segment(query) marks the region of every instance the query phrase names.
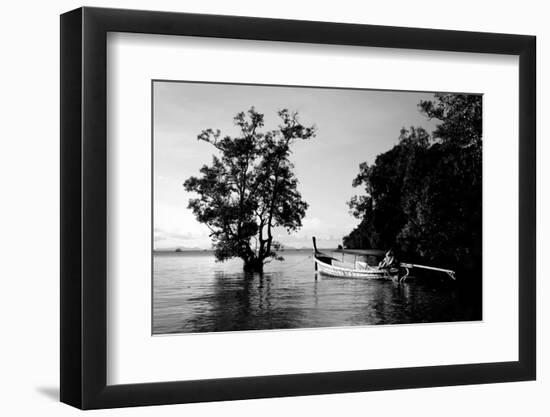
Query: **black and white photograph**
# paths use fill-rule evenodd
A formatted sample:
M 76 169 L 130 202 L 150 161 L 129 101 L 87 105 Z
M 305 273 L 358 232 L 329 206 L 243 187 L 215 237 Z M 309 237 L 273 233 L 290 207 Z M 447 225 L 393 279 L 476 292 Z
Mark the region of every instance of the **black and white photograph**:
M 529 0 L 499 4 L 467 0 L 446 5 L 438 1 L 341 2 L 221 0 L 100 0 L 27 1 L 3 3 L 2 46 L 2 207 L 2 396 L 0 415 L 79 417 L 88 409 L 91 416 L 316 417 L 402 416 L 406 417 L 549 416 L 550 362 L 544 356 L 550 346 L 550 261 L 550 163 L 550 123 L 545 123 L 550 101 L 550 27 L 544 2 Z
M 217 332 L 480 321 L 482 317 L 482 93 L 403 91 L 193 82 L 178 80 L 152 80 L 152 150 L 153 154 L 152 335 Z

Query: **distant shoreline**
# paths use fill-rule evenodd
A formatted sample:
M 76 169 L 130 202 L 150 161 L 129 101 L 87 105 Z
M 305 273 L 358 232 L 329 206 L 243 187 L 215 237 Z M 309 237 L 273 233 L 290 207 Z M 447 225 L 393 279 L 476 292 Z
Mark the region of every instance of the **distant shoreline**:
M 200 253 L 209 254 L 209 253 L 213 254 L 215 250 L 209 249 L 182 249 L 178 250 L 174 249 L 155 249 L 152 254 L 195 254 Z M 279 253 L 292 252 L 313 251 L 313 248 L 309 248 L 303 247 L 305 248 L 291 248 L 278 251 Z M 333 248 L 323 248 L 319 250 L 323 250 L 330 251 L 335 249 Z

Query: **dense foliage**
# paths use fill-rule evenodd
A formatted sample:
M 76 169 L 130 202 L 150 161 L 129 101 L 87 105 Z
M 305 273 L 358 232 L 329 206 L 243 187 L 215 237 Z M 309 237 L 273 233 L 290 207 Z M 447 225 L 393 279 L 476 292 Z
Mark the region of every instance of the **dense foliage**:
M 364 187 L 365 194 L 353 197 L 349 203 L 352 214 L 362 221 L 344 240 L 344 245 L 349 248 L 394 248 L 401 257 L 411 261 L 427 261 L 442 267 L 480 272 L 481 268 L 482 232 L 482 97 L 477 95 L 437 94 L 434 101 L 422 101 L 418 107 L 428 118 L 437 120 L 439 124 L 431 135 L 422 128 L 401 129 L 399 143 L 387 152 L 378 155 L 373 165 L 361 164 L 359 173 L 352 183 L 356 187 Z
M 315 136 L 315 127 L 306 127 L 299 122 L 297 115 L 286 110 L 278 111 L 281 122 L 278 129 L 261 133 L 260 129 L 264 126 L 264 115 L 251 108 L 246 114 L 242 112 L 236 115 L 234 122 L 241 132 L 238 137 L 222 136 L 219 130 L 206 129 L 198 135 L 198 140 L 208 143 L 217 150 L 218 155 L 214 155 L 210 166 L 204 165 L 200 170 L 201 176 L 188 178 L 183 185 L 187 191 L 197 193 L 199 197 L 189 200 L 189 206 L 199 222 L 206 224 L 210 230 L 216 257 L 220 261 L 236 257 L 242 258 L 246 271 L 262 271 L 263 265 L 273 259 L 283 260 L 276 252 L 280 245 L 272 238 L 273 227 L 281 227 L 290 232 L 299 229 L 308 206 L 297 189 L 298 181 L 293 172 L 293 165 L 289 159 L 292 144 L 298 140 L 307 140 Z

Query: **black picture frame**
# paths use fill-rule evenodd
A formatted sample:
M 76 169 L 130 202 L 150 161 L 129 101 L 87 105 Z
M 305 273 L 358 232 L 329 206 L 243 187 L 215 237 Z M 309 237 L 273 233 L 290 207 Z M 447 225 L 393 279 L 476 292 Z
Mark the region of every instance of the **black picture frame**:
M 60 311 L 61 325 L 61 401 L 79 408 L 89 409 L 336 393 L 533 380 L 536 376 L 536 127 L 536 38 L 531 36 L 286 20 L 83 7 L 61 15 L 61 307 Z M 106 245 L 107 241 L 107 180 L 106 41 L 108 32 L 120 32 L 328 44 L 514 55 L 519 56 L 519 327 L 519 361 L 505 362 L 265 376 L 119 385 L 107 385 L 107 303 Z

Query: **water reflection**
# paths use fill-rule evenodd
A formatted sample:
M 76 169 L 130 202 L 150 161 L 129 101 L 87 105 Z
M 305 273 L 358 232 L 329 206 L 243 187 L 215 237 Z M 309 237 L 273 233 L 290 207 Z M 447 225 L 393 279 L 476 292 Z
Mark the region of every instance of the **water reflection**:
M 458 296 L 454 288 L 434 287 L 413 283 L 397 284 L 390 281 L 358 280 L 326 277 L 315 275 L 309 251 L 285 252 L 286 262 L 269 264 L 263 274 L 243 274 L 239 260 L 231 261 L 223 264 L 215 263 L 212 255 L 208 253 L 154 255 L 153 330 L 154 334 L 248 330 L 325 327 L 401 323 L 468 320 L 480 319 L 473 309 Z

